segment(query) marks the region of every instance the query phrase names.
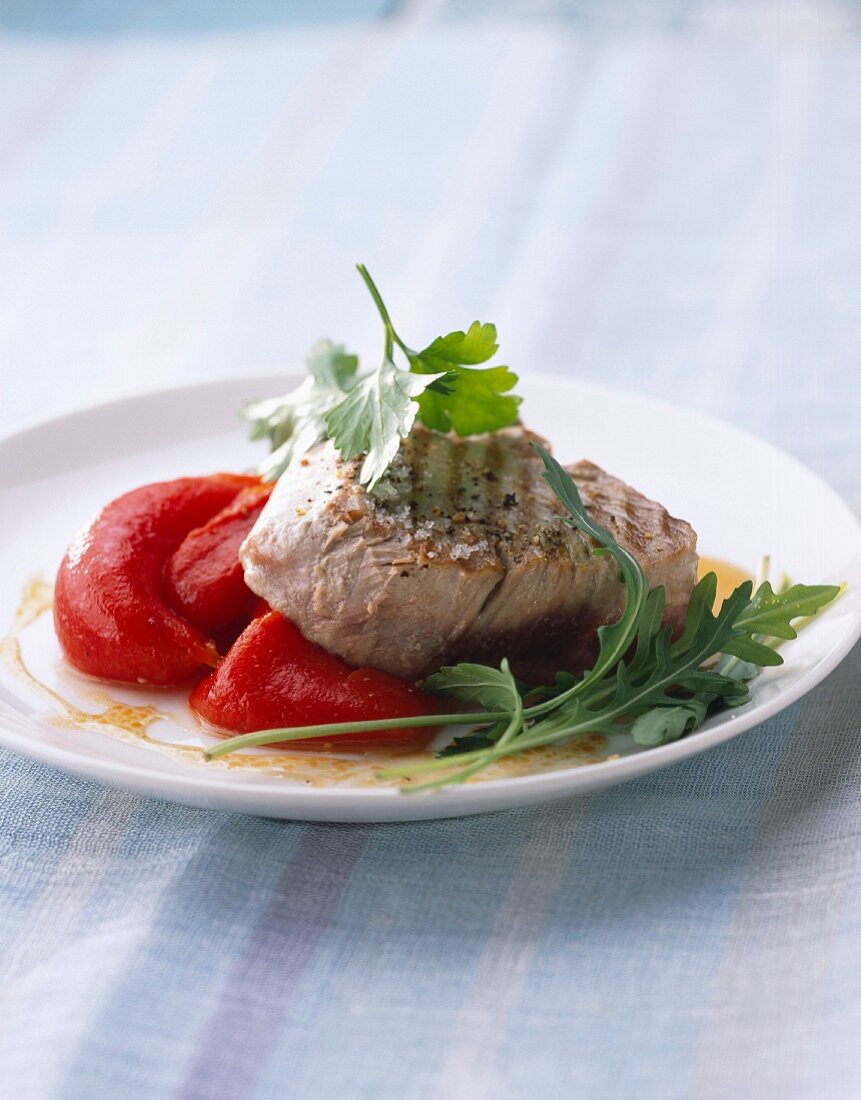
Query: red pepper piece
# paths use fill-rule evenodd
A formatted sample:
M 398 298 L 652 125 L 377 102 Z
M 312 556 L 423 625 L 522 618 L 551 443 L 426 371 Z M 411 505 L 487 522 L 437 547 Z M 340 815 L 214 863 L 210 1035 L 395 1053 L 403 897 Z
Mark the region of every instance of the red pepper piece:
M 242 489 L 258 481 L 254 478 L 220 473 L 209 477 L 187 478 L 144 486 L 124 495 L 107 505 L 72 542 L 61 564 L 56 581 L 54 611 L 55 628 L 65 656 L 79 670 L 106 679 L 162 685 L 181 683 L 204 666 L 212 667 L 219 659 L 207 635 L 174 613 L 165 603 L 162 580 L 165 564 L 192 528 L 200 526 L 230 503 Z
M 165 592 L 168 603 L 174 610 L 200 629 L 209 632 L 216 632 L 239 621 L 243 627 L 251 617 L 258 598 L 245 585 L 243 570 L 239 557 L 239 547 L 250 531 L 272 492 L 273 484 L 258 484 L 245 489 L 224 509 L 202 526 L 191 531 L 168 561 L 164 573 Z
M 297 627 L 272 610 L 248 625 L 217 670 L 198 683 L 190 695 L 191 708 L 217 732 L 241 733 L 273 728 L 398 717 L 410 717 L 437 712 L 435 701 L 408 682 L 384 672 L 368 669 L 355 669 L 304 638 Z M 418 730 L 410 728 L 279 743 L 283 748 L 351 750 L 410 746 L 416 743 Z

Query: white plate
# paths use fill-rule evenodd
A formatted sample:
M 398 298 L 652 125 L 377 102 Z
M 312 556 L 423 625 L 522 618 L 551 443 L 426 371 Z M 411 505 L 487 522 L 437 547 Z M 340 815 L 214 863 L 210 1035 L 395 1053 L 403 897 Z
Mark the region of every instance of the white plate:
M 861 526 L 830 488 L 794 459 L 739 430 L 686 409 L 577 382 L 529 374 L 522 382 L 528 424 L 549 437 L 563 462 L 586 456 L 665 504 L 671 512 L 690 520 L 698 531 L 701 552 L 755 570 L 762 553 L 771 553 L 775 570 L 809 583 L 848 581 L 851 591 L 784 650 L 786 664 L 756 680 L 750 705 L 710 720 L 702 730 L 676 743 L 644 751 L 622 741 L 612 746 L 620 758 L 512 777 L 488 779 L 427 794 L 406 796 L 389 787 L 359 786 L 347 780 L 319 787 L 271 775 L 186 760 L 100 732 L 57 727 L 55 707 L 5 668 L 0 673 L 0 744 L 64 770 L 148 795 L 198 806 L 287 818 L 342 821 L 382 821 L 454 816 L 520 806 L 575 794 L 641 776 L 728 740 L 783 709 L 819 683 L 845 656 L 861 632 Z M 0 564 L 5 586 L 0 604 L 0 628 L 12 620 L 25 579 L 40 570 L 50 579 L 74 530 L 105 501 L 140 483 L 187 474 L 246 468 L 260 451 L 246 441 L 234 411 L 247 397 L 282 392 L 295 380 L 279 375 L 163 391 L 92 408 L 45 423 L 0 441 L 0 513 L 4 517 Z M 24 633 L 24 656 L 41 678 L 90 711 L 98 688 L 71 675 L 60 666 L 48 615 Z M 177 719 L 151 728 L 152 736 L 195 746 L 209 741 L 183 717 L 182 705 L 171 705 Z M 146 702 L 125 691 L 125 700 Z

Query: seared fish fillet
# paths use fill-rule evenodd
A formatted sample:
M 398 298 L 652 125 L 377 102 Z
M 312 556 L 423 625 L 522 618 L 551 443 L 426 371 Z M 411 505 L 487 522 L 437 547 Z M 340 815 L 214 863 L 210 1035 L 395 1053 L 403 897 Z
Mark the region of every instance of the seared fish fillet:
M 372 495 L 358 484 L 359 461 L 342 461 L 329 442 L 319 445 L 283 476 L 240 552 L 248 586 L 299 627 L 308 638 L 352 664 L 378 668 L 414 680 L 461 659 L 496 665 L 507 655 L 516 674 L 529 682 L 548 681 L 559 670 L 579 671 L 594 659 L 597 626 L 619 617 L 626 594 L 616 565 L 609 556 L 592 557 L 593 540 L 557 519 L 560 506 L 541 474 L 542 462 L 528 442 L 541 439 L 520 426 L 484 436 L 457 438 L 416 427 Z M 666 620 L 679 629 L 697 575 L 696 535 L 689 525 L 588 461 L 568 467 L 592 516 L 639 559 L 652 585 L 666 588 Z

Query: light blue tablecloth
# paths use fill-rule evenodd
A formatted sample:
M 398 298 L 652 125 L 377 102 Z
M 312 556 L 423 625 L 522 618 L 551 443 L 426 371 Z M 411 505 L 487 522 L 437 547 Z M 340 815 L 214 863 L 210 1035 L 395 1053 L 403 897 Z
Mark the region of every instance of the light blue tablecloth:
M 405 330 L 421 332 L 475 314 L 498 321 L 508 362 L 609 381 L 733 418 L 808 461 L 861 510 L 861 57 L 858 6 L 847 2 L 490 3 L 479 0 L 212 4 L 41 3 L 0 4 L 0 429 L 140 387 L 233 374 L 296 358 L 323 332 L 371 347 L 377 336 L 350 264 L 362 258 L 398 296 Z M 463 821 L 376 827 L 305 825 L 227 816 L 141 800 L 0 753 L 0 1093 L 5 1097 L 445 1097 L 846 1098 L 861 1092 L 861 653 L 857 650 L 821 688 L 764 727 L 667 773 L 566 804 Z

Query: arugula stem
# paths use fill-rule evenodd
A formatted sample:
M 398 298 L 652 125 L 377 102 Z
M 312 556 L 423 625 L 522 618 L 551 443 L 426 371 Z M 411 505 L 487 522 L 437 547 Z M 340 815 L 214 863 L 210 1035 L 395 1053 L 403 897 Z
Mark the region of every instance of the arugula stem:
M 496 745 L 418 764 L 408 767 L 383 769 L 377 774 L 380 779 L 410 778 L 416 775 L 438 772 L 444 773 L 440 778 L 414 787 L 404 788 L 404 793 L 410 794 L 458 782 L 463 782 L 488 764 L 507 755 L 515 755 L 526 750 L 559 743 L 574 736 L 595 731 L 596 727 L 619 722 L 631 711 L 635 711 L 657 693 L 666 692 L 687 673 L 703 665 L 703 651 L 690 654 L 682 665 L 669 670 L 663 678 L 649 680 L 615 706 L 601 709 L 600 717 L 592 714 L 586 718 L 539 733 L 526 731 L 503 746 L 502 739 Z M 599 684 L 594 698 L 589 701 L 592 707 L 603 702 L 603 698 L 612 693 L 612 684 Z M 796 628 L 800 630 L 816 618 L 816 612 L 796 622 Z M 787 639 L 769 639 L 766 643 L 775 649 L 784 644 Z M 457 764 L 470 765 L 452 775 L 446 773 Z M 839 586 L 836 598 L 843 594 L 846 588 L 845 582 Z
M 474 711 L 457 714 L 439 714 L 316 725 L 303 727 L 275 727 L 229 738 L 206 750 L 206 759 L 213 759 L 243 749 L 286 741 L 335 737 L 343 734 L 369 732 L 380 730 L 395 730 L 412 727 L 428 727 L 467 724 L 476 728 L 496 722 L 507 722 L 506 729 L 496 744 L 509 743 L 516 733 L 517 727 L 534 717 L 538 717 L 547 709 L 544 705 L 525 709 L 516 705 L 514 711 Z M 612 694 L 612 684 L 606 684 L 598 696 L 603 697 Z
M 463 764 L 469 765 L 451 775 L 445 774 L 440 780 L 407 789 L 411 793 L 452 782 L 464 782 L 483 767 L 499 758 L 564 740 L 619 720 L 657 692 L 668 690 L 688 672 L 700 666 L 706 654 L 701 650 L 657 680 L 652 678 L 627 695 L 621 704 L 568 725 L 561 725 L 546 732 L 534 733 L 525 726 L 528 721 L 570 699 L 570 691 L 538 705 L 524 709 L 521 702 L 509 710 L 428 715 L 301 727 L 279 727 L 230 738 L 207 750 L 206 759 L 214 759 L 237 750 L 285 741 L 338 736 L 344 734 L 411 727 L 429 727 L 462 724 L 479 726 L 506 721 L 506 728 L 494 746 L 406 767 L 385 769 L 378 773 L 381 779 L 400 778 L 441 771 L 447 773 Z M 615 694 L 614 681 L 595 683 L 590 677 L 574 686 L 580 691 L 593 685 L 589 704 L 593 709 Z M 815 616 L 809 614 L 796 623 L 798 630 L 810 622 Z M 836 588 L 835 595 L 842 595 L 846 588 L 845 583 Z
M 503 755 L 508 754 L 508 747 L 523 729 L 523 707 L 522 698 L 517 695 L 510 719 L 505 729 L 496 743 L 495 750 L 502 750 Z M 484 767 L 484 759 L 483 754 L 475 763 L 455 773 L 447 778 L 446 783 L 463 783 Z M 438 782 L 427 783 L 411 789 L 417 791 L 436 786 Z M 506 673 L 510 673 L 509 663 L 506 657 L 501 663 L 501 670 Z M 462 758 L 458 757 L 458 765 Z
M 594 719 L 587 720 L 558 729 L 550 733 L 531 735 L 527 733 L 500 749 L 498 745 L 491 748 L 473 750 L 441 759 L 436 759 L 411 766 L 383 769 L 376 774 L 383 779 L 407 777 L 450 769 L 462 763 L 476 762 L 482 767 L 498 758 L 519 753 L 528 749 L 556 743 L 562 739 L 582 733 L 593 732 L 596 723 Z M 446 777 L 445 783 L 453 782 L 452 778 Z M 420 789 L 412 788 L 410 793 Z
M 609 532 L 594 522 L 584 508 L 575 484 L 568 474 L 544 448 L 533 441 L 532 446 L 542 459 L 545 468 L 543 476 L 572 518 L 560 517 L 569 526 L 583 531 L 600 545 L 595 554 L 606 553 L 614 558 L 624 578 L 626 591 L 626 604 L 618 620 L 610 626 L 599 628 L 600 650 L 595 665 L 583 675 L 582 679 L 567 690 L 525 710 L 521 716 L 524 721 L 546 714 L 581 694 L 621 660 L 636 637 L 642 611 L 648 592 L 648 585 L 643 570 L 636 558 L 626 549 L 618 544 Z
M 207 749 L 205 754 L 207 759 L 214 759 L 240 749 L 287 741 L 338 736 L 342 734 L 370 732 L 381 730 L 394 730 L 413 727 L 427 727 L 463 724 L 483 724 L 510 720 L 511 711 L 471 712 L 456 714 L 435 714 L 406 717 L 313 725 L 304 727 L 277 727 L 236 736 L 225 740 Z
M 501 747 L 509 743 L 519 732 L 523 726 L 523 718 L 524 714 L 523 701 L 521 696 L 518 693 L 515 697 L 515 704 L 508 724 L 496 743 L 497 747 Z M 501 663 L 501 670 L 506 673 L 510 674 L 510 666 L 507 658 L 504 658 Z
M 624 717 L 632 707 L 632 698 L 626 698 L 624 703 L 601 712 L 600 718 L 591 715 L 586 719 L 556 728 L 544 733 L 525 733 L 502 747 L 499 743 L 492 747 L 461 753 L 454 757 L 433 760 L 409 767 L 385 769 L 376 774 L 381 778 L 408 777 L 416 774 L 439 771 L 458 763 L 476 763 L 472 769 L 463 769 L 471 774 L 495 760 L 508 755 L 515 755 L 529 749 L 557 743 L 579 734 L 595 732 L 597 726 L 603 726 Z M 672 686 L 673 677 L 668 677 L 665 683 L 667 687 Z M 641 694 L 650 695 L 653 686 L 649 684 L 649 690 Z M 443 781 L 447 783 L 458 780 L 448 777 Z M 411 793 L 421 788 L 411 788 Z

